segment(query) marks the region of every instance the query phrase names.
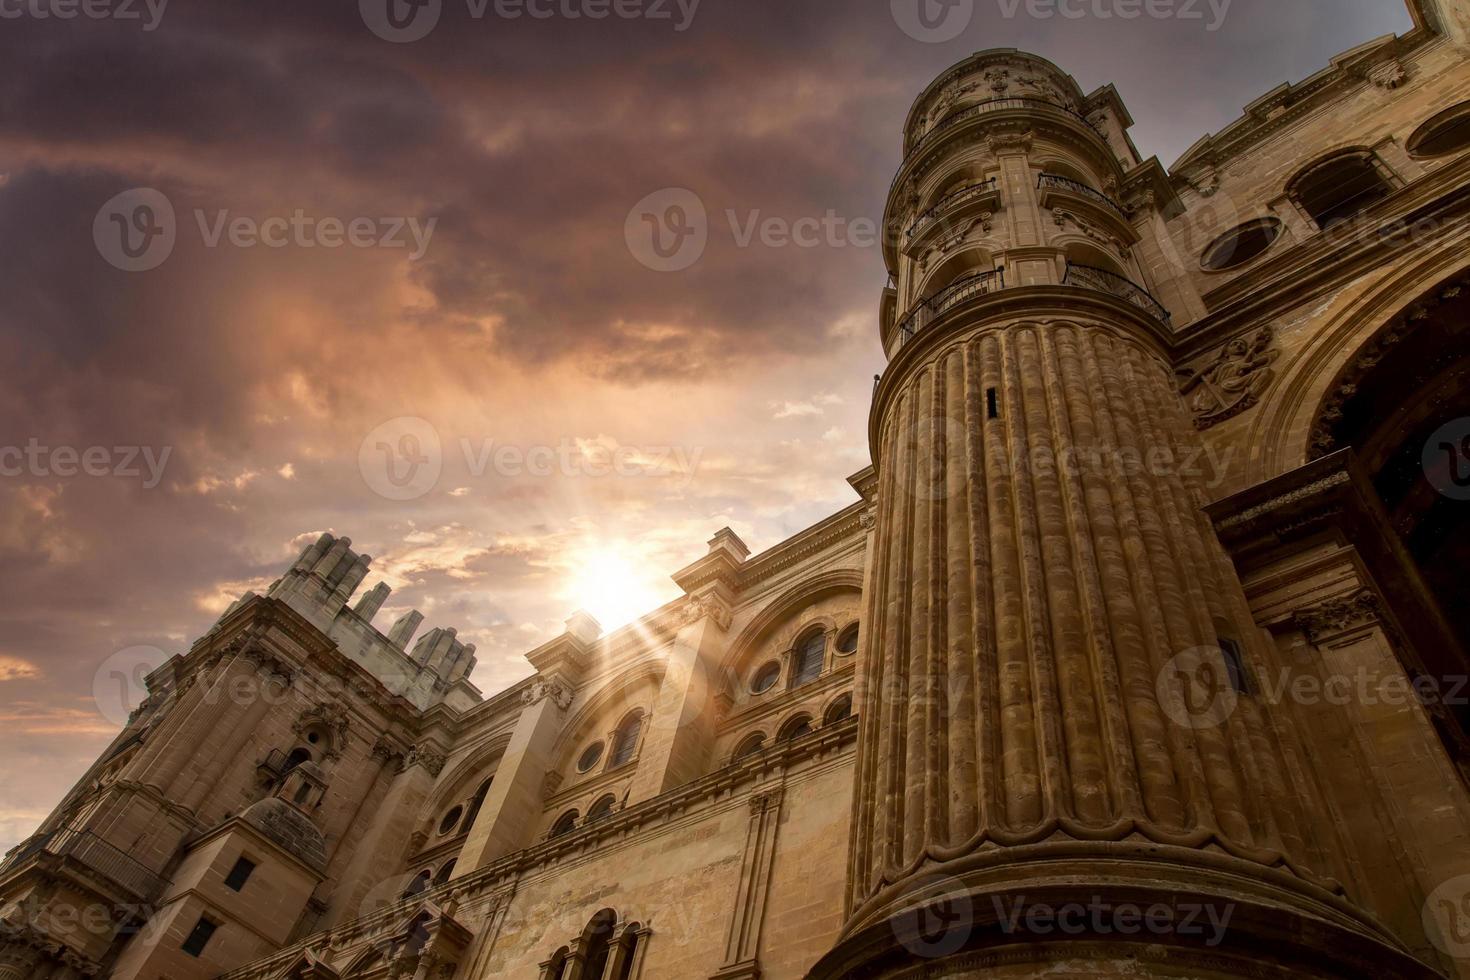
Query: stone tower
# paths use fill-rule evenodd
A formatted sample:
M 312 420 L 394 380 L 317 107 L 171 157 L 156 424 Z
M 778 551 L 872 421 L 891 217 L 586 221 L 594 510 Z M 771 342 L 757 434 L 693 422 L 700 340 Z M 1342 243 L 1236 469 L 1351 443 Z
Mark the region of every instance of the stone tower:
M 811 976 L 906 976 L 920 962 L 926 976 L 1179 976 L 1430 976 L 1344 892 L 1331 813 L 1313 791 L 1291 723 L 1247 697 L 1261 642 L 1232 567 L 1201 510 L 1206 498 L 1187 465 L 1195 438 L 1173 379 L 1169 315 L 1141 284 L 1152 278 L 1134 201 L 1149 191 L 1123 182 L 1140 162 L 1124 131 L 1130 121 L 1111 88 L 1086 97 L 1071 78 L 1040 57 L 1004 49 L 977 54 L 941 75 L 919 98 L 905 126 L 903 163 L 889 193 L 882 340 L 890 362 L 875 393 L 869 431 L 879 480 L 860 712 L 862 718 L 845 938 Z

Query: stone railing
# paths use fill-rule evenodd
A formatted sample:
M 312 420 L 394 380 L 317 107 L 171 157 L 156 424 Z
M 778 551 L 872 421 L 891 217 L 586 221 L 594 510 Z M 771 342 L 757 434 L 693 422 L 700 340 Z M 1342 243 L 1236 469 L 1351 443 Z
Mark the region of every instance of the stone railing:
M 0 875 L 10 874 L 31 860 L 38 859 L 44 854 L 68 859 L 113 882 L 137 897 L 147 900 L 155 898 L 164 886 L 165 880 L 123 851 L 89 831 L 63 828 L 28 839 L 11 853 L 0 868 Z
M 957 110 L 943 117 L 930 129 L 915 140 L 911 140 L 904 155 L 910 156 L 925 149 L 942 135 L 955 126 L 984 114 L 1008 110 L 1055 111 L 1072 117 L 1101 138 L 1103 134 L 1091 121 L 1071 107 L 1049 100 L 1031 97 L 1010 97 L 986 100 Z

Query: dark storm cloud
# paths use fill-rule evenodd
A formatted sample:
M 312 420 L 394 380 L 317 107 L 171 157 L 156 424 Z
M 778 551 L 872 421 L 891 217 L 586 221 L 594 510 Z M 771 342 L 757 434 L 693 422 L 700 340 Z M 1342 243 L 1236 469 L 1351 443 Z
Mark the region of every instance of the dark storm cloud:
M 877 250 L 842 242 L 811 249 L 738 246 L 725 217 L 878 219 L 899 154 L 899 127 L 916 93 L 942 69 L 977 48 L 1019 46 L 1055 59 L 1087 89 L 1115 81 L 1138 122 L 1135 139 L 1167 162 L 1277 83 L 1310 75 L 1337 52 L 1409 23 L 1400 5 L 1379 0 L 1236 0 L 1218 32 L 1197 23 L 1003 16 L 1010 4 L 979 0 L 970 28 L 948 44 L 920 44 L 897 28 L 886 0 L 702 0 L 687 31 L 658 20 L 472 19 L 464 0 L 446 0 L 440 25 L 419 43 L 389 44 L 367 29 L 354 1 L 174 0 L 154 30 L 121 21 L 6 19 L 0 25 L 0 385 L 1 445 L 146 446 L 172 453 L 160 484 L 28 474 L 0 479 L 0 685 L 11 731 L 50 736 L 55 751 L 14 758 L 1 773 L 0 838 L 27 833 L 112 729 L 88 708 L 94 672 L 109 653 L 139 643 L 180 651 L 240 592 L 269 583 L 307 536 L 326 530 L 352 535 L 397 587 L 387 615 L 415 605 L 481 644 L 479 680 L 492 687 L 525 670 L 517 655 L 544 639 L 578 602 L 565 583 L 589 550 L 627 548 L 650 584 L 699 554 L 711 531 L 728 522 L 761 548 L 851 500 L 842 478 L 863 466 L 866 392 L 878 359 L 873 321 L 884 272 Z M 452 457 L 459 437 L 528 443 L 600 438 L 703 452 L 692 480 L 507 479 L 450 466 L 436 492 L 408 505 L 376 498 L 357 469 L 358 444 L 376 424 L 400 414 L 430 418 Z M 384 248 L 209 246 L 195 214 L 263 220 L 300 211 L 309 217 L 437 219 L 422 259 Z M 624 243 L 623 226 L 635 201 L 668 186 L 695 191 L 712 219 L 708 251 L 686 272 L 665 274 L 640 266 Z M 135 274 L 109 266 L 92 240 L 93 220 L 104 201 L 134 186 L 159 189 L 176 209 L 178 244 L 160 268 Z

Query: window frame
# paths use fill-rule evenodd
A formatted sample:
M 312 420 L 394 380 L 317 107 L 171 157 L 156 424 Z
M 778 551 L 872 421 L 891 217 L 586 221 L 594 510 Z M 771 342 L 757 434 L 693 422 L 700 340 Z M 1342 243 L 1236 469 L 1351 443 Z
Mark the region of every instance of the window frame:
M 185 938 L 179 949 L 196 959 L 201 958 L 203 954 L 222 924 L 210 918 L 207 914 L 201 913 L 195 924 Z
M 224 877 L 224 885 L 231 890 L 240 893 L 260 864 L 243 855 L 238 855 L 236 860 Z M 247 866 L 242 874 L 240 870 L 243 864 Z M 238 883 L 234 882 L 238 875 Z
M 792 665 L 790 676 L 789 689 L 794 690 L 819 680 L 826 671 L 827 652 L 829 644 L 829 631 L 820 627 L 801 633 L 792 650 Z M 815 652 L 817 656 L 815 673 L 809 673 L 804 669 L 807 653 Z

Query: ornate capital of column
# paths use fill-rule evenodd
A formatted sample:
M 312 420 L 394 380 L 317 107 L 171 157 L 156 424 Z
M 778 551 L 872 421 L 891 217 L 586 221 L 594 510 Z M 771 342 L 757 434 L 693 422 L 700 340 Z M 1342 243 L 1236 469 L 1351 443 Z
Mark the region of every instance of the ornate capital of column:
M 552 699 L 557 708 L 564 710 L 568 707 L 573 699 L 573 691 L 559 680 L 548 680 L 538 679 L 522 692 L 522 702 L 527 707 L 533 706 L 548 698 Z
M 1363 589 L 1351 595 L 1337 597 L 1307 608 L 1295 611 L 1293 621 L 1313 644 L 1324 642 L 1356 629 L 1381 623 L 1381 604 L 1377 595 L 1371 589 Z
M 712 594 L 688 596 L 681 612 L 681 625 L 689 625 L 708 617 L 722 631 L 728 630 L 732 619 L 732 611 L 728 604 Z

